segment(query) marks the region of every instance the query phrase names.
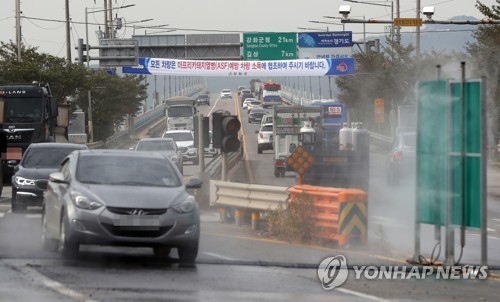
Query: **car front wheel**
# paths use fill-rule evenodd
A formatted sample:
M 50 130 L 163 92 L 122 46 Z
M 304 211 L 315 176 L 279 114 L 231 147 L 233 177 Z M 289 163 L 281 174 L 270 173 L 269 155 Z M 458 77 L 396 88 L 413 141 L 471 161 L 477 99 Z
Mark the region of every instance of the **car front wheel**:
M 60 236 L 58 250 L 65 258 L 70 258 L 74 257 L 78 254 L 79 250 L 79 243 L 71 241 L 70 234 L 70 230 L 69 219 L 65 213 L 61 222 L 60 231 Z
M 192 243 L 194 244 L 184 246 L 180 246 L 177 248 L 178 250 L 179 259 L 183 262 L 194 262 L 197 257 L 198 254 L 199 244 L 198 242 Z

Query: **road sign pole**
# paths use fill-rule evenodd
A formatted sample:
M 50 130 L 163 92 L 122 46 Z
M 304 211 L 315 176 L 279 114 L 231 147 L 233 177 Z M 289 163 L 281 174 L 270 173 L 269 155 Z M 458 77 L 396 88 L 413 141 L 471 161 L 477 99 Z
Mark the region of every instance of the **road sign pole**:
M 200 172 L 204 172 L 204 165 L 205 167 L 204 160 L 204 145 L 205 139 L 203 134 L 204 134 L 203 114 L 199 114 L 198 117 L 198 150 L 199 166 L 199 170 Z
M 486 153 L 487 151 L 485 147 L 487 143 L 487 131 L 484 129 L 487 129 L 486 97 L 487 93 L 486 86 L 486 78 L 482 77 L 480 84 L 481 84 L 481 97 L 480 101 L 481 111 L 481 146 L 480 144 L 481 152 L 481 220 L 481 265 L 486 266 L 487 264 L 487 195 L 487 157 Z
M 227 153 L 222 153 L 222 157 L 221 178 L 222 181 L 227 181 Z
M 445 265 L 453 266 L 454 262 L 454 231 L 451 225 L 452 205 L 452 190 L 451 179 L 452 175 L 451 168 L 451 143 L 448 139 L 446 149 L 447 154 L 446 159 L 446 166 L 445 170 L 446 175 L 446 179 L 445 218 Z M 452 120 L 451 115 L 452 111 L 450 102 L 446 102 L 447 122 L 446 120 L 447 137 L 451 138 L 452 126 Z M 447 80 L 446 87 L 446 95 L 449 96 L 451 95 L 450 84 Z

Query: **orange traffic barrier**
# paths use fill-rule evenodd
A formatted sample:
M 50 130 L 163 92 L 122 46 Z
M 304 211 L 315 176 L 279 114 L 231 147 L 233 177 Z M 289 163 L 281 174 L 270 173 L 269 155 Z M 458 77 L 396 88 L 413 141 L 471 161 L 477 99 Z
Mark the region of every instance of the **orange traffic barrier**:
M 312 199 L 314 210 L 314 218 L 317 231 L 313 236 L 320 239 L 328 241 L 335 241 L 342 247 L 352 239 L 361 239 L 365 244 L 367 241 L 367 205 L 366 207 L 367 196 L 366 192 L 358 189 L 352 189 L 334 188 L 305 185 L 297 185 L 288 189 L 289 195 L 289 204 L 301 194 L 308 194 Z

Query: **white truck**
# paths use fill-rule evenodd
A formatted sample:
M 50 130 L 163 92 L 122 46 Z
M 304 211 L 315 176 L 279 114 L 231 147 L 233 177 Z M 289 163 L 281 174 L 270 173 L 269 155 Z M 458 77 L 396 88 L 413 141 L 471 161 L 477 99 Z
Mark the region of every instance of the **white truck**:
M 166 118 L 166 131 L 175 130 L 194 130 L 194 119 L 197 112 L 196 108 L 196 104 L 197 100 L 195 98 L 182 96 L 167 99 L 166 104 L 165 112 Z

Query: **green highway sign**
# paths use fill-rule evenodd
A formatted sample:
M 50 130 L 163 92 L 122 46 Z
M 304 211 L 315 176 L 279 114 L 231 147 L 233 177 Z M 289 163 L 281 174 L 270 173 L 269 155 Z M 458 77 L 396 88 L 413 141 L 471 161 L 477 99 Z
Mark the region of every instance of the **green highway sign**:
M 297 33 L 243 33 L 243 54 L 244 60 L 252 61 L 253 60 L 290 60 L 297 59 Z

